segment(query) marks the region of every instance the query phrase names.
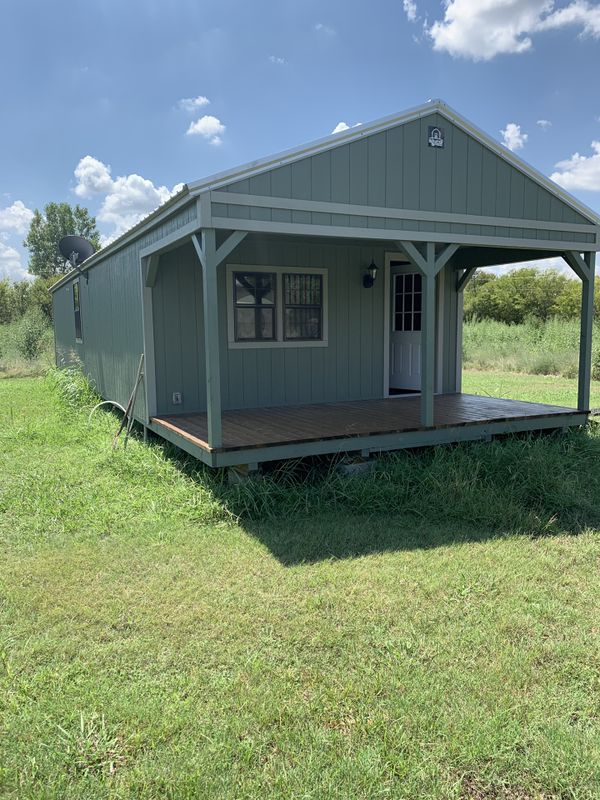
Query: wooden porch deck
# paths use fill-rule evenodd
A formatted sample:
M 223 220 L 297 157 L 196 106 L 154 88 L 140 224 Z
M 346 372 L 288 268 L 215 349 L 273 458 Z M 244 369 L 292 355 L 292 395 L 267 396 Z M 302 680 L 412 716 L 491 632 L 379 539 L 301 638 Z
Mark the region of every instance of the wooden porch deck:
M 155 431 L 172 434 L 209 453 L 225 453 L 338 440 L 338 445 L 330 451 L 340 451 L 339 440 L 357 439 L 356 444 L 350 441 L 345 449 L 350 451 L 360 449 L 364 440 L 387 435 L 439 431 L 485 426 L 495 422 L 491 433 L 582 424 L 585 419 L 584 413 L 574 408 L 462 394 L 447 394 L 434 397 L 434 428 L 424 428 L 420 421 L 420 396 L 415 396 L 353 402 L 314 404 L 243 410 L 224 411 L 222 417 L 223 444 L 221 448 L 210 448 L 207 442 L 207 418 L 205 413 L 158 416 L 151 419 Z M 477 437 L 456 435 L 456 440 Z M 253 461 L 252 453 L 247 453 L 247 460 Z M 505 423 L 501 430 L 496 423 Z M 440 440 L 452 441 L 452 437 Z M 399 442 L 399 447 L 408 446 Z

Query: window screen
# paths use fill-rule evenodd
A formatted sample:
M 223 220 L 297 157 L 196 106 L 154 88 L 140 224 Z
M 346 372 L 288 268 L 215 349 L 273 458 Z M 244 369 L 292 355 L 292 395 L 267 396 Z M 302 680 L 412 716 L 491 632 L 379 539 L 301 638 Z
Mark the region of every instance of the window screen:
M 323 310 L 322 287 L 322 276 L 311 274 L 283 274 L 284 328 L 284 339 L 289 340 L 322 340 L 322 324 Z

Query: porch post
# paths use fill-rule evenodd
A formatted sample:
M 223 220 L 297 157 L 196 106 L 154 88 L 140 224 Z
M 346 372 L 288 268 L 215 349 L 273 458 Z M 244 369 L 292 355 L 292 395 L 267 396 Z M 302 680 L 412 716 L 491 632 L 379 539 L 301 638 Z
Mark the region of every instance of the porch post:
M 436 258 L 435 242 L 427 242 L 425 246 L 425 255 L 411 241 L 397 241 L 396 243 L 422 275 L 422 314 L 421 337 L 421 424 L 425 427 L 433 427 L 434 423 L 435 361 L 436 337 L 436 276 L 455 254 L 459 248 L 459 244 L 450 244 L 442 247 Z
M 205 355 L 208 444 L 211 448 L 219 448 L 222 444 L 221 403 L 219 322 L 218 313 L 218 298 L 216 240 L 214 229 L 202 229 L 202 245 L 200 249 L 196 235 L 192 238 L 201 261 L 202 268 Z
M 436 303 L 435 298 L 436 279 L 435 260 L 435 245 L 427 242 L 426 249 L 425 268 L 422 272 L 422 311 L 421 356 L 421 424 L 426 427 L 432 427 L 434 423 L 435 354 Z
M 587 268 L 586 272 L 582 277 L 582 300 L 581 307 L 580 340 L 578 382 L 578 409 L 587 412 L 590 408 L 590 391 L 593 323 L 594 311 L 595 253 L 590 252 L 584 254 L 583 259 Z

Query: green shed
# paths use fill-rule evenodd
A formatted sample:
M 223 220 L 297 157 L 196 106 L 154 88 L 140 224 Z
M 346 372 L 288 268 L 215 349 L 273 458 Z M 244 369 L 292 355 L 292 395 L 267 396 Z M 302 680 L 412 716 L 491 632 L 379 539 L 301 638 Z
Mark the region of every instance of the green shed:
M 307 455 L 343 452 L 367 453 L 460 440 L 486 439 L 496 434 L 585 424 L 589 409 L 595 254 L 600 248 L 600 219 L 589 209 L 439 100 L 187 185 L 164 205 L 61 279 L 52 287 L 57 365 L 80 364 L 104 398 L 126 404 L 143 353 L 144 373 L 134 412 L 141 424 L 212 466 L 240 465 Z M 461 394 L 462 292 L 476 268 L 553 257 L 562 257 L 583 283 L 578 408 L 568 408 Z

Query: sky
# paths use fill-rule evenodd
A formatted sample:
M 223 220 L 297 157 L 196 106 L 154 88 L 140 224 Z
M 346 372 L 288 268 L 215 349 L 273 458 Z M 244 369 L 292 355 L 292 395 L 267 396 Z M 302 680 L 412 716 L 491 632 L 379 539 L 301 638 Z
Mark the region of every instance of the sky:
M 110 241 L 167 199 L 178 185 L 324 136 L 337 129 L 371 121 L 439 97 L 600 214 L 600 0 L 291 0 L 99 0 L 87 1 L 1 0 L 0 13 L 0 275 L 16 280 L 26 277 L 27 253 L 21 246 L 34 210 L 51 201 L 85 204 L 96 217 L 104 241 Z

